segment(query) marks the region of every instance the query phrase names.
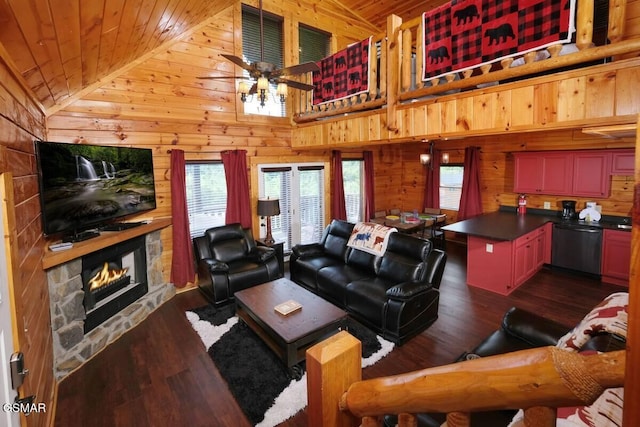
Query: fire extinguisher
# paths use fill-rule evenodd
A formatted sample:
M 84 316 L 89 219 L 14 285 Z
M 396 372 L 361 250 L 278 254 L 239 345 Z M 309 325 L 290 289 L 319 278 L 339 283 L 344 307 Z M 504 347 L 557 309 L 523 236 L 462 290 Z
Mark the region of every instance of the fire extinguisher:
M 518 200 L 518 214 L 526 214 L 526 194 L 520 194 Z

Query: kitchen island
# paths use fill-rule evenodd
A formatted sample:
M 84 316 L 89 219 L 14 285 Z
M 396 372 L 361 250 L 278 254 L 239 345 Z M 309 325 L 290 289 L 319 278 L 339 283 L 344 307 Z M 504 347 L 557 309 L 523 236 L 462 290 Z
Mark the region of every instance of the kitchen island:
M 562 222 L 558 212 L 537 210 L 530 214 L 518 215 L 514 209 L 504 208 L 499 211 L 482 215 L 442 227 L 446 231 L 467 234 L 467 284 L 504 295 L 508 295 L 536 273 L 545 264 L 551 264 L 552 232 L 553 223 Z M 626 219 L 620 217 L 603 218 L 599 223 L 590 223 L 575 220 L 570 222 L 575 224 L 613 230 Z M 603 265 L 603 276 L 606 270 Z
M 443 230 L 467 234 L 467 284 L 501 294 L 506 296 L 531 277 L 546 263 L 550 263 L 552 223 L 557 220 L 558 216 L 536 215 L 519 215 L 513 212 L 500 211 L 479 216 L 442 227 Z

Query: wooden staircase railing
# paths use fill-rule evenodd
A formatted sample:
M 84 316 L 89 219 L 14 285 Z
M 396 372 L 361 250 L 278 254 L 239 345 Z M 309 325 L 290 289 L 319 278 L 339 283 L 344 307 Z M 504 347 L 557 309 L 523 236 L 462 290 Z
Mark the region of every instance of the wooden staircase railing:
M 529 427 L 555 427 L 556 407 L 587 405 L 593 403 L 605 389 L 624 385 L 625 351 L 588 355 L 582 355 L 550 347 L 539 348 L 472 360 L 381 378 L 361 381 L 361 343 L 347 332 L 343 331 L 307 350 L 308 412 L 309 426 L 381 426 L 381 415 L 398 414 L 398 427 L 415 426 L 417 413 L 447 413 L 448 427 L 469 427 L 470 412 L 525 408 L 525 424 Z

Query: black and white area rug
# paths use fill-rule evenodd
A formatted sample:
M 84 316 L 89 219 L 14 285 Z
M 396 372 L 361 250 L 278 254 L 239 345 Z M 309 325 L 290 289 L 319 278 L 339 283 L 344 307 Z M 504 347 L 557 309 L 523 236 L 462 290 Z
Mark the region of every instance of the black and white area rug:
M 227 383 L 231 392 L 250 422 L 258 427 L 273 427 L 294 415 L 307 406 L 307 392 L 306 371 L 300 380 L 291 379 L 284 364 L 255 333 L 239 322 L 234 305 L 218 308 L 209 305 L 186 312 L 186 316 L 199 336 L 221 375 Z M 394 347 L 393 343 L 382 338 L 358 323 L 349 319 L 348 324 L 348 331 L 362 342 L 363 357 L 362 362 L 363 368 L 374 364 L 391 352 Z

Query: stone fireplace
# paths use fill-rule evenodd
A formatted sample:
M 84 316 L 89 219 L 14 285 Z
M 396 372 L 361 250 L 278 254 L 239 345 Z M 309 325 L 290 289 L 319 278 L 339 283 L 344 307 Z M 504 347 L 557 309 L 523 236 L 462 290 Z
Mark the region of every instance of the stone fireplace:
M 63 378 L 124 333 L 138 324 L 150 313 L 175 294 L 175 289 L 172 284 L 164 282 L 161 258 L 162 250 L 159 230 L 114 244 L 47 269 L 54 354 L 54 373 L 57 379 Z M 97 277 L 125 272 L 115 280 L 107 280 L 108 284 L 92 291 L 89 282 Z
M 146 294 L 148 289 L 147 282 L 145 236 L 140 236 L 91 253 L 82 257 L 82 271 L 81 276 L 83 284 L 85 317 L 84 324 L 84 330 L 85 334 L 89 332 L 115 315 L 120 311 Z

